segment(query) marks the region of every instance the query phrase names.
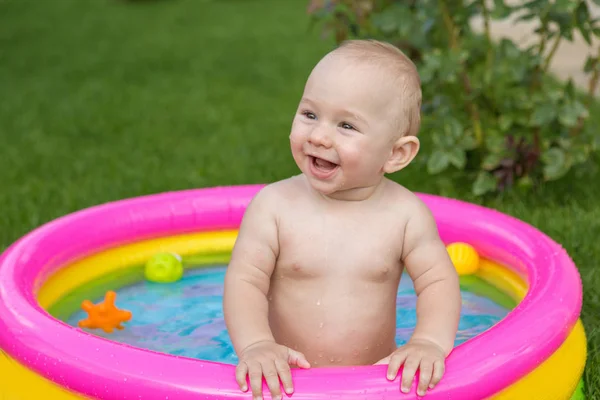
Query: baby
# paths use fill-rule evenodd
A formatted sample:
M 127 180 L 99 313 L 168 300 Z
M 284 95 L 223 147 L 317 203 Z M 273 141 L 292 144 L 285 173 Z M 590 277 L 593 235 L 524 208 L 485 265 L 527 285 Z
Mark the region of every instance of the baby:
M 292 124 L 290 138 L 292 155 L 302 174 L 265 186 L 252 200 L 245 213 L 226 274 L 223 305 L 226 325 L 239 361 L 236 370 L 236 379 L 242 391 L 248 391 L 247 376 L 254 398 L 262 398 L 263 376 L 274 400 L 281 398 L 281 384 L 287 394 L 293 392 L 290 366 L 300 368 L 378 364 L 388 364 L 387 379 L 395 380 L 402 365 L 401 391 L 409 392 L 415 373 L 419 370 L 418 394 L 422 396 L 439 382 L 444 373 L 445 359 L 452 350 L 458 326 L 461 302 L 458 278 L 429 210 L 411 191 L 383 176 L 404 169 L 418 153 L 421 97 L 420 81 L 416 67 L 400 50 L 388 44 L 372 40 L 347 41 L 323 58 L 311 72 Z M 411 276 L 417 295 L 417 325 L 407 344 L 398 348 L 395 343 L 397 290 L 403 269 Z

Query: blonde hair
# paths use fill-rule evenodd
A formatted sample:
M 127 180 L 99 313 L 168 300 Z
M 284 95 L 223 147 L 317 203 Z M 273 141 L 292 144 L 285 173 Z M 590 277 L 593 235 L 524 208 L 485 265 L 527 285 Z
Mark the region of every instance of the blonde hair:
M 397 97 L 401 105 L 396 121 L 402 136 L 409 135 L 416 136 L 419 132 L 421 121 L 421 112 L 422 95 L 420 78 L 415 64 L 398 48 L 388 43 L 371 39 L 364 40 L 348 40 L 341 43 L 332 53 L 339 53 L 360 62 L 364 62 L 381 67 L 387 71 L 391 77 L 391 84 L 397 87 L 398 91 Z

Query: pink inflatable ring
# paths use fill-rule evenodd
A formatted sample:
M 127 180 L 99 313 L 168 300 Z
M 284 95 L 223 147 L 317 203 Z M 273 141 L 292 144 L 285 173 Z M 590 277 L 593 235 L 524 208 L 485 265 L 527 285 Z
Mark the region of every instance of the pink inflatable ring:
M 194 399 L 251 398 L 251 393 L 242 393 L 235 382 L 233 365 L 173 356 L 124 345 L 94 336 L 51 317 L 36 301 L 36 292 L 46 279 L 70 261 L 113 247 L 146 239 L 192 232 L 237 229 L 248 203 L 263 185 L 209 188 L 160 194 L 124 200 L 86 209 L 55 220 L 24 236 L 4 252 L 0 258 L 0 372 L 3 379 L 12 377 L 7 363 L 2 363 L 3 356 L 73 395 L 106 399 Z M 498 212 L 472 204 L 430 195 L 418 194 L 434 213 L 444 242 L 469 242 L 482 256 L 512 269 L 527 282 L 527 293 L 515 309 L 490 329 L 455 348 L 447 360 L 446 373 L 439 385 L 427 394 L 427 399 L 481 399 L 498 394 L 535 370 L 561 347 L 578 322 L 582 299 L 581 283 L 577 269 L 565 251 L 548 237 L 528 224 Z M 295 393 L 290 398 L 297 399 L 415 399 L 415 392 L 401 394 L 398 380 L 390 382 L 385 378 L 386 366 L 370 366 L 294 370 Z

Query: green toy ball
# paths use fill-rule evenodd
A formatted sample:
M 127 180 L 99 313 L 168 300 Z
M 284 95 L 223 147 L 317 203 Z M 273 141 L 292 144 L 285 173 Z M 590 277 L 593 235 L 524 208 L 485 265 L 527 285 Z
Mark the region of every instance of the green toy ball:
M 179 255 L 172 253 L 158 253 L 149 259 L 145 266 L 145 277 L 148 281 L 160 283 L 170 283 L 178 281 L 182 278 L 184 269 L 181 258 Z

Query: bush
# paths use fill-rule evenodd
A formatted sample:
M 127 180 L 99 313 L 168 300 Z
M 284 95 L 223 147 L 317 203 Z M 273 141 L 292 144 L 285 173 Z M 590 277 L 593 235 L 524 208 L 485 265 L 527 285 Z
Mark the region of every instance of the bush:
M 502 0 L 494 0 L 493 6 L 484 0 L 311 0 L 308 9 L 314 23 L 321 26 L 325 35 L 333 35 L 337 43 L 352 38 L 375 38 L 395 44 L 414 60 L 419 68 L 423 86 L 423 131 L 432 139 L 431 150 L 424 158 L 429 173 L 465 177 L 472 182 L 472 192 L 477 195 L 504 190 L 516 184 L 526 187 L 561 178 L 573 169 L 578 173 L 587 171 L 593 164 L 590 157 L 600 146 L 600 137 L 588 118 L 600 72 L 599 55 L 590 56 L 582 67 L 590 76 L 588 94 L 580 94 L 571 80 L 560 82 L 549 73 L 548 68 L 561 40 L 573 40 L 574 32 L 579 32 L 591 47 L 593 37 L 600 36 L 599 19 L 593 19 L 585 1 L 565 0 L 548 1 L 532 0 L 509 6 Z M 536 43 L 526 48 L 520 48 L 510 40 L 492 41 L 489 28 L 491 19 L 503 19 L 513 16 L 517 20 L 537 21 Z M 473 31 L 472 22 L 476 16 L 484 20 L 483 33 Z

